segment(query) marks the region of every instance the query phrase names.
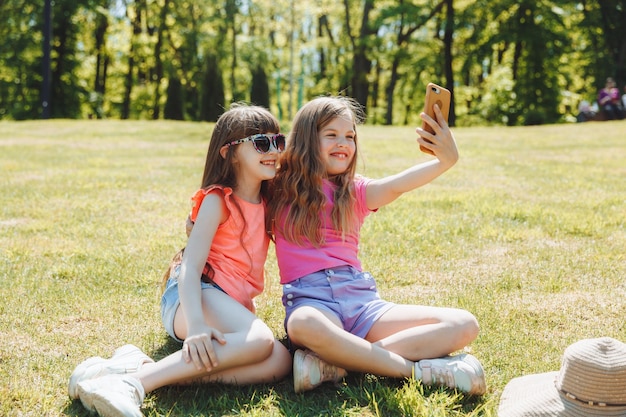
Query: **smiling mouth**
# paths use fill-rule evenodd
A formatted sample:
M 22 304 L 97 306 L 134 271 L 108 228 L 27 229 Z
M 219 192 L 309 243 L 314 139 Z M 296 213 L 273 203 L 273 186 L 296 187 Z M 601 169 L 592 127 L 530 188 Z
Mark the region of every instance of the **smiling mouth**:
M 262 161 L 261 163 L 262 165 L 271 166 L 275 166 L 276 162 L 277 161 L 272 160 L 270 161 Z

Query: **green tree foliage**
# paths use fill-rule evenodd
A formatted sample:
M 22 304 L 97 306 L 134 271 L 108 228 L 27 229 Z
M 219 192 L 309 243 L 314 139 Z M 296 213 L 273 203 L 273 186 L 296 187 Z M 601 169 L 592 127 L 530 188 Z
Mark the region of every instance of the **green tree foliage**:
M 552 123 L 558 121 L 559 115 L 557 109 L 561 89 L 557 80 L 560 56 L 567 41 L 564 31 L 564 26 L 559 15 L 549 8 L 530 0 L 518 2 L 511 19 L 506 23 L 517 28 L 512 38 L 515 103 L 511 108 L 508 123 L 512 125 L 522 124 L 535 124 Z
M 52 71 L 51 84 L 52 88 L 51 107 L 51 116 L 58 118 L 73 118 L 80 113 L 81 104 L 86 98 L 86 85 L 79 80 L 77 71 L 81 64 L 81 56 L 78 45 L 81 26 L 74 24 L 78 11 L 87 4 L 88 0 L 54 0 L 52 58 Z
M 41 117 L 41 96 L 43 77 L 42 55 L 43 45 L 43 14 L 40 2 L 28 1 L 13 1 L 0 2 L 0 13 L 3 17 L 0 32 L 3 36 L 3 46 L 0 50 L 0 118 L 29 119 Z M 49 107 L 53 117 L 75 117 L 79 111 L 81 100 L 86 96 L 76 72 L 80 62 L 76 49 L 80 27 L 72 23 L 72 19 L 85 0 L 57 0 L 54 4 L 52 27 L 53 38 L 51 42 L 52 51 L 51 60 L 51 75 L 52 95 Z
M 559 121 L 564 115 L 558 111 L 562 93 L 571 86 L 573 71 L 563 71 L 563 59 L 571 50 L 571 32 L 573 28 L 570 24 L 574 10 L 565 8 L 566 2 L 545 2 L 500 0 L 496 2 L 488 1 L 477 1 L 464 10 L 463 20 L 476 22 L 467 29 L 467 40 L 465 44 L 469 46 L 461 72 L 467 88 L 465 92 L 468 96 L 468 113 L 478 115 L 493 123 L 505 123 L 509 125 L 551 123 Z M 563 75 L 569 72 L 572 76 Z
M 397 99 L 396 90 L 398 85 L 410 70 L 409 67 L 415 64 L 415 56 L 410 46 L 417 31 L 425 28 L 428 23 L 441 12 L 445 3 L 441 2 L 433 8 L 417 4 L 400 2 L 396 5 L 392 5 L 382 10 L 377 26 L 388 30 L 388 44 L 393 46 L 385 49 L 379 48 L 379 62 L 389 62 L 389 72 L 385 89 L 386 100 L 385 119 L 385 124 L 393 124 L 393 114 Z M 425 84 L 421 85 L 421 91 L 425 90 Z M 409 95 L 413 95 L 416 91 L 411 91 Z M 440 80 L 432 80 L 440 84 Z M 375 107 L 378 100 L 374 100 Z M 406 74 L 401 74 L 402 70 Z
M 370 123 L 418 123 L 426 83 L 433 81 L 445 85 L 455 93 L 451 122 L 459 125 L 501 123 L 512 125 L 563 122 L 582 98 L 592 102 L 607 76 L 615 77 L 620 88 L 626 83 L 626 0 L 609 0 L 601 2 L 554 0 L 538 2 L 527 0 L 462 0 L 334 1 L 322 0 L 311 5 L 291 0 L 214 0 L 55 0 L 53 10 L 52 91 L 51 109 L 53 117 L 79 118 L 94 115 L 101 117 L 137 118 L 182 117 L 191 120 L 214 120 L 230 102 L 248 97 L 280 114 L 287 103 L 286 118 L 293 117 L 294 105 L 320 94 L 348 94 L 367 107 Z M 0 31 L 6 45 L 0 49 L 0 119 L 25 119 L 41 117 L 42 61 L 42 6 L 33 0 L 6 0 L 0 3 L 3 20 Z
M 15 0 L 8 0 L 0 3 L 0 16 L 4 16 L 0 25 L 0 35 L 3 40 L 3 44 L 0 48 L 0 118 L 17 119 L 17 120 L 37 118 L 41 116 L 40 101 L 40 94 L 42 83 L 42 67 L 41 56 L 43 23 L 40 17 L 42 8 L 34 2 L 22 2 Z
M 604 0 L 599 2 L 585 1 L 579 3 L 578 9 L 583 17 L 580 21 L 581 44 L 580 48 L 585 50 L 594 51 L 593 59 L 586 58 L 582 70 L 588 74 L 595 75 L 595 86 L 599 88 L 603 87 L 607 77 L 613 77 L 620 86 L 626 84 L 626 27 L 626 0 Z

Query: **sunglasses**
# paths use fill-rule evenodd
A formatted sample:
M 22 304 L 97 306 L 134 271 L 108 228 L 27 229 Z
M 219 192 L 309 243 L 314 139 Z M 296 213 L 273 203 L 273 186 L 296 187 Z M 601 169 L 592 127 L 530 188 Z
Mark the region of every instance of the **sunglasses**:
M 285 148 L 286 141 L 285 140 L 285 135 L 279 133 L 271 135 L 265 134 L 257 134 L 241 139 L 233 141 L 225 145 L 228 147 L 250 141 L 252 141 L 254 147 L 257 152 L 263 154 L 269 153 L 272 145 L 280 154 Z

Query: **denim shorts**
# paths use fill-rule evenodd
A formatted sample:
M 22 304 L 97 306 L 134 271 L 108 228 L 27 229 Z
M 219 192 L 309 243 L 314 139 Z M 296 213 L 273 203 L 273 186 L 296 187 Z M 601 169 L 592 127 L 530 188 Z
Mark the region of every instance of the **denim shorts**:
M 396 304 L 381 299 L 378 293 L 375 281 L 371 274 L 367 272 L 361 272 L 352 267 L 343 266 L 324 270 L 313 273 L 284 285 L 282 301 L 286 311 L 285 326 L 291 314 L 299 307 L 310 306 L 334 314 L 342 322 L 344 330 L 362 338 L 366 336 L 372 327 L 381 316 Z
M 166 287 L 161 298 L 161 318 L 166 331 L 174 339 L 182 343 L 184 341 L 176 337 L 174 330 L 174 320 L 176 312 L 180 304 L 180 300 L 178 290 L 178 277 L 180 270 L 180 265 L 178 265 L 172 270 L 172 274 L 166 283 Z M 201 281 L 201 289 L 215 289 L 224 292 L 217 284 Z

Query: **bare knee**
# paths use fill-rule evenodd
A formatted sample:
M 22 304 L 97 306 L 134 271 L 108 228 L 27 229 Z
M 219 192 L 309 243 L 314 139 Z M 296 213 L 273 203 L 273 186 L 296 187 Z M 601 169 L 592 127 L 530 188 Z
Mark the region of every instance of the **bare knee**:
M 464 310 L 460 310 L 459 315 L 456 321 L 456 325 L 459 330 L 459 342 L 464 346 L 468 345 L 477 338 L 479 333 L 480 329 L 478 321 L 475 316 L 471 313 Z
M 315 332 L 319 330 L 319 325 L 314 321 L 309 319 L 309 317 L 302 314 L 293 314 L 289 319 L 287 325 L 287 331 L 290 338 L 295 344 L 306 344 L 307 339 L 309 339 L 311 334 L 315 334 Z
M 295 345 L 304 346 L 314 350 L 316 346 L 325 346 L 329 341 L 329 336 L 328 326 L 332 325 L 329 321 L 325 319 L 319 314 L 311 313 L 303 308 L 293 313 L 290 317 L 287 324 L 287 332 L 291 340 Z
M 249 357 L 259 362 L 268 358 L 274 350 L 275 338 L 270 328 L 259 319 L 254 321 L 248 333 L 245 337 L 247 341 L 246 344 L 248 348 Z

